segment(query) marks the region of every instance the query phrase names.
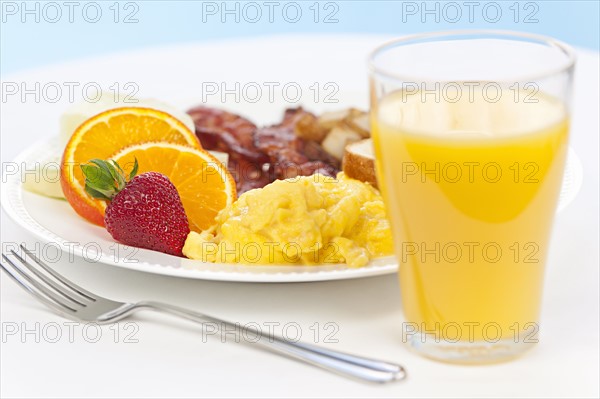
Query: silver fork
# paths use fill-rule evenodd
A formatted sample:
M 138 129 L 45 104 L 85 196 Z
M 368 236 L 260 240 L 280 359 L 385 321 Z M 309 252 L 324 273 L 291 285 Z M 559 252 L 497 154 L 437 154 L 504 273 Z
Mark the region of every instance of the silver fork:
M 238 329 L 242 332 L 252 334 L 253 342 L 262 348 L 348 377 L 376 383 L 384 383 L 406 379 L 406 371 L 401 365 L 379 360 L 367 358 L 327 349 L 315 345 L 299 342 L 292 342 L 282 337 L 264 333 L 258 330 L 168 304 L 150 301 L 131 303 L 117 302 L 92 293 L 80 287 L 56 272 L 21 244 L 24 257 L 11 249 L 10 255 L 1 254 L 5 264 L 0 263 L 0 267 L 17 283 L 40 301 L 61 315 L 71 320 L 103 324 L 112 323 L 127 317 L 140 310 L 151 310 L 163 312 L 202 324 L 211 322 L 222 333 L 226 327 Z M 45 273 L 29 262 L 27 258 L 32 259 Z

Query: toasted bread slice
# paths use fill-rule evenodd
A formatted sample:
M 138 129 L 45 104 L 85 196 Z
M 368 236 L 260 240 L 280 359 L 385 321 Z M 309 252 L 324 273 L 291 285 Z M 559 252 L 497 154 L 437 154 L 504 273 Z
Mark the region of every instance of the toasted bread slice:
M 370 184 L 377 188 L 378 187 L 375 168 L 375 159 L 373 149 L 373 144 L 371 139 L 366 139 L 352 143 L 346 146 L 342 164 L 342 170 L 347 176 Z

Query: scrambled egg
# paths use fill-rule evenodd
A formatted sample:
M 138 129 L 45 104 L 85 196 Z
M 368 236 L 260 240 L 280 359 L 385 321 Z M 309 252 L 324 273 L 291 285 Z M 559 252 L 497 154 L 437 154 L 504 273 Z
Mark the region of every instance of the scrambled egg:
M 311 176 L 276 181 L 262 188 L 249 191 L 240 196 L 238 200 L 218 214 L 216 228 L 200 233 L 190 232 L 182 252 L 189 258 L 212 262 L 255 264 L 314 264 L 346 262 L 351 267 L 365 266 L 371 258 L 393 254 L 393 245 L 390 227 L 385 215 L 384 204 L 378 191 L 370 185 L 347 177 L 341 171 L 336 179 L 318 174 Z

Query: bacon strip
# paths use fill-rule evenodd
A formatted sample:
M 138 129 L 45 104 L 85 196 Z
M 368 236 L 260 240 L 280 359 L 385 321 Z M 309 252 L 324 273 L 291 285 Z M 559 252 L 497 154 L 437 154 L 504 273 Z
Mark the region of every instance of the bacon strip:
M 299 137 L 297 129 L 319 129 L 314 115 L 300 108 L 286 110 L 283 120 L 280 124 L 268 127 L 258 128 L 250 121 L 238 115 L 217 109 L 200 106 L 187 111 L 194 121 L 197 136 L 205 149 L 226 152 L 230 155 L 228 168 L 236 182 L 238 195 L 251 189 L 263 187 L 275 180 L 299 176 L 306 176 L 318 173 L 335 176 L 340 169 L 340 162 L 323 150 L 319 143 Z

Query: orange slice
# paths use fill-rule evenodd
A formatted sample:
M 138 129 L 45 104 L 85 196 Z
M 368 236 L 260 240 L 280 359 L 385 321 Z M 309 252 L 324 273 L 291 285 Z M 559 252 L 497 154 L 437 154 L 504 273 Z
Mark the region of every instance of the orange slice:
M 89 119 L 77 128 L 66 146 L 61 163 L 61 184 L 64 195 L 70 204 L 79 215 L 98 225 L 104 225 L 104 211 L 106 206 L 105 202 L 93 198 L 85 192 L 85 181 L 80 165 L 86 163 L 95 158 L 106 160 L 112 155 L 124 148 L 132 145 L 150 142 L 163 141 L 182 145 L 201 150 L 201 146 L 194 133 L 176 118 L 167 113 L 149 108 L 135 108 L 127 107 L 108 110 Z
M 225 166 L 208 152 L 176 144 L 159 142 L 136 145 L 126 148 L 109 158 L 115 160 L 127 173 L 131 170 L 136 158 L 139 164 L 138 175 L 150 171 L 158 172 L 168 177 L 177 189 L 180 196 L 192 231 L 200 232 L 215 226 L 215 218 L 218 212 L 235 201 L 236 197 L 235 182 Z

